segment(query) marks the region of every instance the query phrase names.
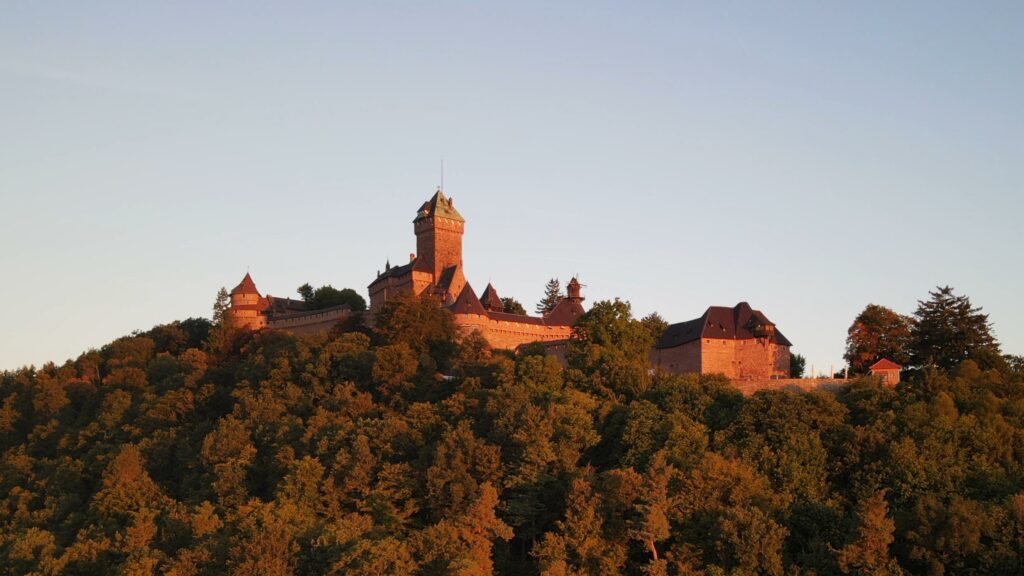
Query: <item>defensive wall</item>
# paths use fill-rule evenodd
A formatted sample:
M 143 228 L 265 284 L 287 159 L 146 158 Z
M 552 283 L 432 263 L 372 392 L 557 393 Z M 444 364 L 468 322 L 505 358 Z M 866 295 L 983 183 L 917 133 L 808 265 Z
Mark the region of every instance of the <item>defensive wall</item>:
M 493 319 L 487 315 L 460 313 L 453 316 L 455 323 L 462 334 L 469 334 L 475 330 L 479 332 L 493 348 L 513 350 L 522 344 L 565 340 L 571 336 L 572 327 L 563 325 L 545 325 L 540 318 L 511 315 L 509 320 Z
M 276 315 L 266 324 L 269 329 L 287 330 L 296 335 L 304 335 L 330 331 L 334 326 L 350 317 L 352 313 L 349 305 L 342 305 L 308 312 L 301 312 L 285 315 Z

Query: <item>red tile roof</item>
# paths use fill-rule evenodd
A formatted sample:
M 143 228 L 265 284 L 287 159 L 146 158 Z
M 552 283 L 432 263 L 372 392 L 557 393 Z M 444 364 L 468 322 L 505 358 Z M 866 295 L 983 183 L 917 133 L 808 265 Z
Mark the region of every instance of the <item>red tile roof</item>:
M 890 360 L 883 358 L 868 368 L 872 371 L 897 370 L 901 370 L 902 366 Z
M 468 281 L 464 286 L 460 294 L 455 301 L 450 307 L 451 311 L 456 314 L 469 314 L 486 315 L 486 311 Z
M 688 321 L 670 325 L 661 336 L 656 345 L 659 349 L 670 348 L 703 338 L 713 339 L 742 340 L 757 338 L 759 329 L 775 325 L 761 311 L 752 309 L 747 302 L 741 302 L 732 308 L 716 306 L 709 307 L 701 317 Z M 784 346 L 792 346 L 791 342 L 777 329 L 773 329 L 771 339 L 777 344 Z
M 504 306 L 495 288 L 489 283 L 485 289 L 483 295 L 480 299 L 481 304 L 487 309 L 491 311 L 496 311 L 500 312 L 504 311 Z
M 241 283 L 230 292 L 231 295 L 240 294 L 259 294 L 254 282 L 248 272 L 247 272 Z

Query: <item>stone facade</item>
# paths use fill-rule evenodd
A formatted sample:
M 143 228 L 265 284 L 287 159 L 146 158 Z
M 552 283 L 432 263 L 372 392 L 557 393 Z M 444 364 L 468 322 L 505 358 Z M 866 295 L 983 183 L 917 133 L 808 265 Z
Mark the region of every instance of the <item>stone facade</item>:
M 790 366 L 790 343 L 760 311 L 754 310 L 744 301 L 732 308 L 711 306 L 700 318 L 668 326 L 652 352 L 652 363 L 656 369 L 677 373 L 723 374 L 732 380 L 753 380 L 788 377 Z
M 249 273 L 246 274 L 241 283 L 230 292 L 230 309 L 232 317 L 237 326 L 249 330 L 257 330 L 267 327 L 267 317 L 266 312 L 270 306 L 268 299 L 260 295 Z

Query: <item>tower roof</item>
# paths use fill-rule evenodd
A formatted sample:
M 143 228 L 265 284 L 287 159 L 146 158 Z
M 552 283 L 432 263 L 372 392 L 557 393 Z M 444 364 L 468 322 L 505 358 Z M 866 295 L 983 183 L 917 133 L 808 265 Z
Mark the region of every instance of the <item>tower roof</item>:
M 493 285 L 489 283 L 485 289 L 480 301 L 483 306 L 489 310 L 500 311 L 504 311 L 504 305 Z
M 454 207 L 452 199 L 445 196 L 443 192 L 439 189 L 433 196 L 433 197 L 421 206 L 413 222 L 418 222 L 422 220 L 439 217 L 462 222 L 466 221 Z
M 231 295 L 240 294 L 255 294 L 260 295 L 257 288 L 248 271 L 242 280 L 239 285 L 234 288 L 230 293 Z
M 467 282 L 453 304 L 450 307 L 452 312 L 458 314 L 469 314 L 486 315 L 487 313 L 485 309 L 476 295 L 470 284 Z

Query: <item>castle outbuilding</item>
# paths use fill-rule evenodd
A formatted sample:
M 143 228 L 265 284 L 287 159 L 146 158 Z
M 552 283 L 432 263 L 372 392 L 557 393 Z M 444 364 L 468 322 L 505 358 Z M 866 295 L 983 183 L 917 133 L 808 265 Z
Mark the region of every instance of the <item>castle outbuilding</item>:
M 902 366 L 886 358 L 882 358 L 871 366 L 869 368 L 869 373 L 873 376 L 881 377 L 884 384 L 888 386 L 895 386 L 900 382 Z
M 752 309 L 748 303 L 742 302 L 731 308 L 718 306 L 709 307 L 701 317 L 685 322 L 670 325 L 658 340 L 652 354 L 652 362 L 656 369 L 677 373 L 721 373 L 732 379 L 746 380 L 778 378 L 788 378 L 790 369 L 790 342 L 761 311 Z

